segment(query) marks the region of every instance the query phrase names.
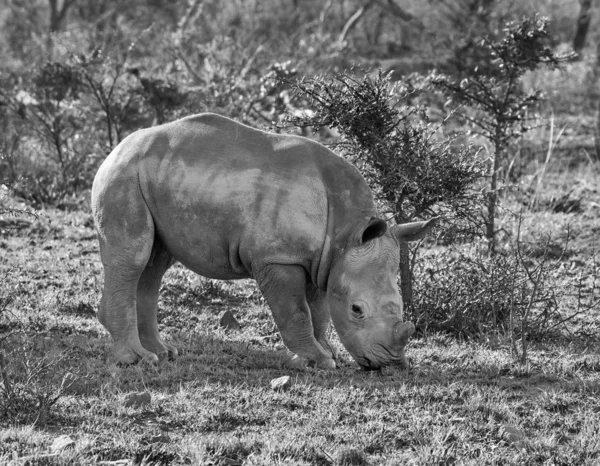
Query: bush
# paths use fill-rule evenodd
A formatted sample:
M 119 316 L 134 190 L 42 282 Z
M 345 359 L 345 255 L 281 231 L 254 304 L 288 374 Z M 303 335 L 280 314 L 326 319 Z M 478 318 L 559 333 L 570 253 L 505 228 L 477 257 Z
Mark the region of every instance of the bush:
M 475 220 L 474 210 L 478 207 L 478 197 L 472 185 L 483 176 L 481 160 L 471 147 L 454 144 L 456 140 L 440 137 L 439 125 L 431 124 L 423 107 L 415 103 L 421 82 L 417 78 L 393 82 L 389 73 L 370 73 L 353 71 L 301 79 L 292 83 L 298 97 L 304 100 L 312 111 L 297 115 L 290 115 L 289 119 L 295 126 L 319 128 L 326 126 L 338 131 L 341 136 L 335 147 L 358 167 L 369 183 L 377 199 L 395 222 L 399 224 L 446 213 L 450 216 Z M 400 267 L 402 296 L 406 309 L 410 308 L 412 300 L 411 275 L 408 244 L 400 243 Z
M 430 82 L 437 88 L 441 90 L 458 109 L 457 114 L 463 122 L 471 126 L 474 131 L 488 140 L 493 149 L 491 160 L 488 167 L 489 187 L 486 192 L 487 204 L 487 213 L 484 221 L 486 226 L 486 236 L 491 254 L 495 253 L 496 243 L 496 221 L 498 202 L 498 192 L 501 188 L 500 170 L 507 167 L 511 145 L 530 129 L 531 114 L 543 97 L 540 91 L 534 89 L 525 93 L 522 88 L 522 78 L 526 73 L 542 66 L 557 67 L 560 60 L 568 57 L 558 57 L 549 46 L 549 22 L 547 18 L 537 17 L 533 19 L 525 18 L 518 22 L 508 22 L 503 30 L 503 36 L 498 38 L 485 36 L 477 40 L 477 59 L 460 65 L 452 76 L 442 75 L 434 72 L 430 77 Z
M 4 181 L 12 184 L 16 193 L 35 205 L 58 203 L 67 196 L 76 196 L 90 187 L 97 168 L 106 155 L 128 134 L 140 128 L 171 121 L 180 117 L 204 111 L 213 111 L 256 126 L 270 125 L 282 107 L 274 104 L 278 96 L 265 92 L 265 77 L 272 73 L 282 58 L 297 56 L 304 65 L 309 61 L 318 62 L 320 55 L 326 53 L 329 36 L 321 32 L 318 21 L 301 35 L 289 37 L 290 22 L 297 16 L 311 20 L 321 12 L 317 1 L 307 9 L 286 4 L 287 15 L 278 9 L 276 15 L 258 5 L 239 2 L 237 6 L 191 2 L 166 8 L 162 17 L 154 17 L 141 9 L 112 12 L 121 22 L 84 27 L 66 31 L 57 31 L 46 40 L 47 53 L 36 53 L 26 68 L 16 59 L 0 70 L 0 119 L 6 129 L 0 136 L 0 151 L 11 154 L 10 161 L 0 161 Z M 90 7 L 68 10 L 75 22 L 96 21 Z M 10 13 L 18 17 L 25 12 L 16 7 Z M 243 12 L 258 13 L 244 16 Z M 15 45 L 14 52 L 22 50 Z
M 31 343 L 31 337 L 11 333 L 0 338 L 0 420 L 4 419 L 3 424 L 8 420 L 12 424 L 23 424 L 45 425 L 52 413 L 52 409 L 68 389 L 71 382 L 65 382 L 64 374 L 60 369 L 62 362 L 67 358 L 67 354 L 46 354 L 41 357 L 35 354 L 36 350 Z
M 420 333 L 443 331 L 459 337 L 471 338 L 498 329 L 507 329 L 510 317 L 512 288 L 515 280 L 515 265 L 511 260 L 511 256 L 497 255 L 491 258 L 479 255 L 475 248 L 471 246 L 466 249 L 457 247 L 440 250 L 423 251 L 421 260 L 415 268 L 415 289 L 414 306 L 410 317 Z
M 414 321 L 418 331 L 422 334 L 441 331 L 462 338 L 480 338 L 499 333 L 509 337 L 515 354 L 526 362 L 528 343 L 550 337 L 557 339 L 578 335 L 586 337 L 598 331 L 598 321 L 594 318 L 600 303 L 597 299 L 598 273 L 595 261 L 591 260 L 584 271 L 577 274 L 565 273 L 564 259 L 568 254 L 568 239 L 560 244 L 548 239 L 535 241 L 533 247 L 521 237 L 520 218 L 515 222 L 516 238 L 495 255 L 489 255 L 483 248 L 472 245 L 455 245 L 443 249 L 438 247 L 424 251 L 414 271 L 415 298 L 409 318 Z

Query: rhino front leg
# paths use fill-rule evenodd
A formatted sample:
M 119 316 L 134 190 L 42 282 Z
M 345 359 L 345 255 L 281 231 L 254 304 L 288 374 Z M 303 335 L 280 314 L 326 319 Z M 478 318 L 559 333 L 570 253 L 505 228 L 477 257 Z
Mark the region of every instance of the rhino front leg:
M 260 289 L 270 308 L 285 345 L 297 356 L 290 361 L 292 366 L 303 366 L 307 364 L 314 364 L 318 367 L 327 369 L 336 368 L 331 352 L 320 344 L 315 337 L 310 309 L 306 297 L 306 272 L 302 267 L 291 265 L 269 265 L 258 273 L 256 278 Z
M 162 278 L 167 270 L 173 263 L 173 259 L 171 255 L 159 242 L 155 240 L 152 257 L 144 270 L 139 280 L 137 288 L 137 301 L 136 305 L 137 313 L 137 323 L 140 341 L 143 347 L 147 350 L 155 354 L 160 358 L 165 357 L 177 357 L 178 353 L 175 347 L 162 340 L 159 335 L 157 318 L 159 291 Z
M 309 285 L 307 292 L 307 299 L 311 314 L 312 322 L 315 338 L 321 345 L 324 349 L 332 354 L 333 359 L 337 359 L 337 353 L 328 340 L 328 335 L 331 324 L 331 319 L 328 305 L 326 300 L 327 296 L 325 292 L 319 290 L 312 285 Z

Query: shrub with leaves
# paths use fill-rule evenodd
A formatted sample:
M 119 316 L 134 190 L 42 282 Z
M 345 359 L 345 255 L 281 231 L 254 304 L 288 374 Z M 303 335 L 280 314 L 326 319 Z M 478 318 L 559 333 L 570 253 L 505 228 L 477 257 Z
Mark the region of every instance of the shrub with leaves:
M 15 87 L 0 83 L 0 98 L 5 103 L 4 112 L 8 121 L 15 125 L 17 121 L 21 130 L 15 136 L 17 142 L 12 144 L 21 150 L 13 150 L 8 165 L 11 169 L 6 180 L 14 186 L 15 193 L 35 204 L 57 203 L 67 196 L 75 195 L 90 187 L 98 165 L 104 158 L 129 132 L 152 123 L 153 108 L 145 104 L 143 90 L 138 80 L 127 71 L 128 53 L 120 60 L 107 57 L 99 51 L 94 51 L 87 55 L 75 54 L 62 57 L 60 61 L 48 61 L 33 69 L 31 77 L 19 79 L 4 75 L 5 83 L 15 80 Z
M 151 109 L 144 108 L 142 93 L 139 82 L 129 73 L 128 62 L 135 45 L 133 43 L 121 57 L 110 56 L 99 50 L 95 50 L 88 54 L 71 55 L 66 61 L 78 72 L 84 94 L 78 104 L 86 108 L 88 119 L 88 133 L 95 141 L 96 149 L 101 156 L 107 154 L 131 131 L 150 124 L 152 120 Z
M 519 22 L 509 22 L 503 30 L 503 36 L 499 38 L 485 37 L 478 41 L 478 62 L 466 60 L 464 67 L 458 64 L 454 76 L 434 73 L 430 78 L 432 84 L 450 98 L 449 102 L 461 107 L 456 114 L 469 125 L 477 133 L 481 135 L 491 143 L 493 150 L 488 168 L 490 184 L 486 195 L 487 212 L 485 217 L 486 235 L 491 253 L 495 252 L 496 245 L 495 234 L 495 221 L 500 185 L 500 170 L 508 158 L 508 150 L 511 144 L 517 140 L 531 128 L 527 124 L 531 117 L 531 111 L 543 98 L 541 92 L 534 90 L 526 92 L 522 89 L 521 80 L 524 74 L 543 65 L 554 67 L 559 64 L 560 59 L 549 46 L 548 19 L 537 17 L 533 19 L 526 18 Z
M 0 93 L 6 106 L 8 115 L 16 116 L 22 123 L 17 144 L 22 148 L 26 147 L 32 152 L 26 157 L 27 161 L 13 176 L 24 175 L 19 185 L 15 185 L 15 189 L 25 196 L 38 203 L 57 200 L 80 189 L 85 183 L 86 174 L 82 172 L 81 166 L 86 155 L 85 143 L 78 134 L 84 125 L 85 117 L 84 109 L 77 105 L 81 90 L 81 83 L 77 71 L 72 67 L 61 63 L 49 62 L 34 70 L 30 78 L 10 93 L 5 86 L 0 86 Z M 17 179 L 9 179 L 13 184 Z M 13 160 L 13 167 L 17 163 Z
M 471 147 L 455 145 L 454 140 L 441 137 L 437 126 L 430 123 L 424 109 L 414 103 L 420 91 L 418 85 L 409 80 L 392 82 L 389 74 L 379 73 L 366 73 L 360 76 L 353 72 L 302 79 L 292 83 L 297 96 L 305 100 L 314 113 L 290 116 L 289 121 L 299 127 L 328 127 L 338 131 L 342 139 L 335 145 L 343 155 L 356 164 L 368 181 L 378 199 L 397 224 L 441 214 L 461 218 L 474 218 L 473 210 L 478 196 L 472 189 L 473 183 L 483 175 L 481 161 Z M 401 283 L 404 302 L 409 307 L 412 300 L 410 263 L 408 245 L 401 247 Z

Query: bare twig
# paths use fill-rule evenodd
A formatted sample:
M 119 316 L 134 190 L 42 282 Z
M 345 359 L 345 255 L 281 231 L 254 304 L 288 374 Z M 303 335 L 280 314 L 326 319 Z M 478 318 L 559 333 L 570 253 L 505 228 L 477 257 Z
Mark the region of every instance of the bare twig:
M 355 27 L 364 14 L 375 4 L 375 0 L 371 0 L 359 7 L 355 13 L 350 17 L 344 26 L 340 35 L 338 39 L 338 43 L 340 46 L 344 44 L 346 37 L 353 27 Z

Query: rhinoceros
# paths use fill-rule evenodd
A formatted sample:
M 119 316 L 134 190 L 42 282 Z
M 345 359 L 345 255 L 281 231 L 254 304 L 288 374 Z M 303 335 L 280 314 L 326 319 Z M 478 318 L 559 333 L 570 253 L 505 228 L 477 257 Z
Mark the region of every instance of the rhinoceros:
M 215 279 L 255 279 L 270 309 L 285 345 L 295 355 L 288 363 L 298 366 L 310 365 L 326 369 L 336 368 L 334 351 L 327 338 L 331 320 L 345 349 L 364 369 L 376 369 L 389 364 L 406 364 L 404 348 L 415 327 L 402 319 L 403 306 L 397 283 L 400 242 L 423 238 L 436 222 L 432 221 L 389 226 L 377 214 L 371 190 L 355 166 L 320 144 L 301 136 L 269 133 L 208 112 L 138 131 L 125 138 L 102 163 L 92 185 L 92 210 L 99 238 L 101 259 L 104 269 L 104 286 L 97 317 L 114 339 L 114 354 L 118 362 L 131 363 L 142 360 L 154 363 L 164 356 L 177 357 L 177 349 L 160 338 L 157 320 L 159 289 L 163 275 L 176 260 L 199 275 Z

